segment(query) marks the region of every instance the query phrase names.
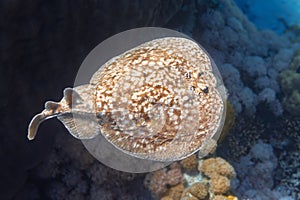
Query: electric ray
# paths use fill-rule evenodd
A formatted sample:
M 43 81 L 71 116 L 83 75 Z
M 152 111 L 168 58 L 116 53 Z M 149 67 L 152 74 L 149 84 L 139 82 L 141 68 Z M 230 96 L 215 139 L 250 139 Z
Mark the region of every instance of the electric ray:
M 191 39 L 179 37 L 163 37 L 143 43 L 107 61 L 92 77 L 89 84 L 83 85 L 73 88 L 65 88 L 64 96 L 60 102 L 49 101 L 45 103 L 45 109 L 34 117 L 28 127 L 28 139 L 32 140 L 36 135 L 40 123 L 49 118 L 57 117 L 74 137 L 81 139 L 91 139 L 100 134 L 118 149 L 132 156 L 144 159 L 163 161 L 180 160 L 197 151 L 204 151 L 206 143 L 218 135 L 223 125 L 225 114 L 225 103 L 224 86 L 212 61 L 203 48 Z

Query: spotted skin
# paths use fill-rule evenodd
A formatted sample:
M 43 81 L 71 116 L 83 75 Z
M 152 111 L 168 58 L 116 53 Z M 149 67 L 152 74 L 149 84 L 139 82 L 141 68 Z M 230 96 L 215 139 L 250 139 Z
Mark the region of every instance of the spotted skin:
M 222 125 L 222 121 L 224 114 L 224 100 L 217 88 L 218 81 L 215 74 L 209 57 L 198 44 L 189 39 L 176 37 L 165 37 L 144 43 L 109 60 L 96 72 L 90 80 L 90 84 L 76 87 L 74 89 L 68 88 L 64 91 L 64 98 L 59 102 L 47 102 L 44 111 L 33 118 L 28 130 L 28 138 L 33 139 L 37 131 L 38 125 L 46 119 L 55 116 L 62 122 L 73 136 L 80 139 L 92 138 L 101 133 L 109 142 L 122 151 L 136 157 L 161 161 L 169 161 L 182 159 L 203 148 L 204 144 L 213 137 Z
M 210 59 L 198 45 L 190 40 L 182 38 L 162 38 L 143 44 L 107 62 L 94 76 L 90 83 L 95 85 L 94 101 L 97 113 L 104 113 L 109 119 L 107 124 L 101 124 L 102 134 L 117 147 L 125 151 L 141 156 L 146 156 L 157 159 L 177 158 L 191 153 L 199 149 L 205 138 L 211 138 L 219 126 L 223 110 L 223 101 L 216 88 L 217 81 L 212 71 Z M 152 116 L 151 112 L 157 113 L 158 117 Z

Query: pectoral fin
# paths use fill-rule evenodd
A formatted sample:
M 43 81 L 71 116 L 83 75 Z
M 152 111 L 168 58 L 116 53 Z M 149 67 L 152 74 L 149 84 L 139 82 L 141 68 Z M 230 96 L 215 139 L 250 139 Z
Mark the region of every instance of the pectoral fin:
M 96 115 L 93 113 L 87 113 L 74 111 L 71 113 L 63 113 L 57 116 L 57 117 L 64 125 L 67 128 L 71 135 L 72 135 L 76 138 L 81 139 L 90 139 L 94 137 L 100 133 L 99 125 L 97 123 Z

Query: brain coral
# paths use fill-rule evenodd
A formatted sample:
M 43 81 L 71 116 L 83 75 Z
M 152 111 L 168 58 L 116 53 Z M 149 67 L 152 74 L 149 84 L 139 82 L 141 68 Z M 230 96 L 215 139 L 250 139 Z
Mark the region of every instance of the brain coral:
M 207 184 L 198 182 L 198 183 L 193 184 L 193 185 L 188 188 L 183 192 L 182 197 L 195 197 L 200 200 L 205 199 L 207 196 L 208 198 L 208 192 L 209 188 Z
M 168 199 L 168 198 L 172 200 L 180 200 L 183 192 L 185 188 L 183 183 L 179 183 L 181 184 L 178 184 L 174 186 L 170 187 L 171 188 L 167 191 L 166 196 L 165 196 L 161 199 L 166 199 L 164 198 Z
M 230 188 L 230 181 L 227 177 L 219 175 L 214 175 L 210 180 L 210 184 L 212 189 L 215 194 L 225 194 Z
M 199 170 L 207 176 L 211 178 L 215 175 L 219 175 L 227 177 L 230 179 L 232 179 L 235 175 L 236 174 L 234 168 L 225 160 L 219 157 L 215 158 L 210 158 L 203 160 L 200 166 L 199 165 Z
M 159 197 L 163 196 L 168 190 L 169 185 L 170 186 L 174 186 L 182 182 L 183 179 L 180 166 L 178 163 L 174 163 L 168 168 L 164 168 L 150 173 L 146 175 L 146 177 L 144 181 L 145 186 L 151 191 L 154 196 Z
M 197 157 L 196 154 L 194 154 L 180 161 L 180 163 L 183 168 L 183 169 L 192 170 L 197 169 L 198 163 Z

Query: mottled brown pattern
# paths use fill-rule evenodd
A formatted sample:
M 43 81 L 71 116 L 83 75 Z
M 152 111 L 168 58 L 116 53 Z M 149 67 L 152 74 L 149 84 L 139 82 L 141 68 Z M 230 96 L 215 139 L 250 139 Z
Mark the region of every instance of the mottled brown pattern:
M 96 86 L 94 101 L 97 112 L 110 118 L 109 122 L 101 125 L 102 134 L 110 141 L 119 148 L 142 157 L 146 156 L 156 159 L 163 159 L 186 156 L 199 148 L 205 139 L 211 138 L 219 126 L 223 110 L 223 102 L 216 88 L 217 81 L 212 71 L 210 59 L 197 44 L 188 39 L 168 37 L 147 42 L 112 59 L 99 69 L 91 80 L 91 84 Z

